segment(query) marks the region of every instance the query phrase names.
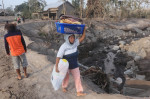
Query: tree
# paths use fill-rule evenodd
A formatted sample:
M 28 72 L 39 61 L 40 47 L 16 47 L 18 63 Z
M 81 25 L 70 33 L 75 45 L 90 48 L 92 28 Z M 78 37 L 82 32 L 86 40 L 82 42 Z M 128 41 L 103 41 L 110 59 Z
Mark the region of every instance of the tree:
M 43 10 L 46 5 L 46 1 L 44 0 L 28 0 L 30 10 L 32 11 L 30 12 L 34 12 L 34 13 L 43 11 Z
M 29 12 L 29 6 L 28 2 L 25 2 L 21 4 L 16 6 L 14 10 L 15 10 L 16 14 L 18 12 L 22 12 L 22 15 L 26 17 L 26 18 L 30 18 L 31 16 L 31 12 Z
M 75 8 L 74 14 L 76 15 L 80 15 L 80 11 L 79 13 L 80 9 L 80 0 L 72 0 L 72 4 Z
M 17 12 L 23 12 L 24 10 L 29 8 L 28 3 L 29 2 L 25 2 L 23 3 L 14 7 L 16 8 L 14 9 L 16 13 Z
M 44 0 L 28 0 L 28 2 L 25 2 L 21 4 L 16 6 L 15 8 L 15 12 L 22 12 L 23 16 L 28 17 L 26 18 L 31 18 L 31 14 L 34 13 L 40 12 L 44 10 L 44 8 L 46 5 L 46 1 Z
M 3 0 L 2 0 L 2 4 L 4 13 L 4 17 L 5 15 L 4 3 Z
M 105 2 L 108 0 L 88 0 L 87 4 L 87 8 L 86 17 L 89 18 L 103 17 L 104 15 L 106 4 Z
M 84 17 L 83 16 L 83 10 L 84 4 L 84 0 L 80 0 L 80 18 Z
M 8 15 L 13 16 L 14 14 L 13 7 L 11 6 L 6 8 L 6 13 L 7 11 Z

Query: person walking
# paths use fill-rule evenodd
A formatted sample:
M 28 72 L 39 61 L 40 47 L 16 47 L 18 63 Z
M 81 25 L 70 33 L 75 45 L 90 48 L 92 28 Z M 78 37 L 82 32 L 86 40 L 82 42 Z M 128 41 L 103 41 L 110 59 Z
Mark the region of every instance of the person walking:
M 11 53 L 12 59 L 12 60 L 14 67 L 16 70 L 18 76 L 17 77 L 18 80 L 21 80 L 22 79 L 20 71 L 20 64 L 22 64 L 24 72 L 24 77 L 26 78 L 28 77 L 27 72 L 27 68 L 28 64 L 25 53 L 27 52 L 26 45 L 23 37 L 21 31 L 16 28 L 16 24 L 7 24 L 7 28 L 6 28 L 8 33 L 4 36 L 5 46 L 6 51 L 7 55 L 10 55 Z
M 77 92 L 77 96 L 84 96 L 87 94 L 83 92 L 83 89 L 80 77 L 80 73 L 78 63 L 77 64 L 78 53 L 77 48 L 82 41 L 84 40 L 85 36 L 85 28 L 84 31 L 82 35 L 79 39 L 76 39 L 75 35 L 73 34 L 66 34 L 64 35 L 65 43 L 63 43 L 59 49 L 58 54 L 57 52 L 56 65 L 56 72 L 59 72 L 58 65 L 59 61 L 61 58 L 66 59 L 69 63 L 69 69 L 67 73 L 65 78 L 64 79 L 62 84 L 62 88 L 63 92 L 67 92 L 67 89 L 69 81 L 69 73 L 71 73 L 72 74 L 75 81 L 76 90 Z

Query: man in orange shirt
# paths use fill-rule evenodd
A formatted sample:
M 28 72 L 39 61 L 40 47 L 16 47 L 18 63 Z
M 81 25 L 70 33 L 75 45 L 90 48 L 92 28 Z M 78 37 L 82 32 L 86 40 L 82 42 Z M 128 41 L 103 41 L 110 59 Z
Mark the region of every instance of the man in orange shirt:
M 20 63 L 23 67 L 24 73 L 24 77 L 27 78 L 27 68 L 28 64 L 25 53 L 26 53 L 27 49 L 26 50 L 26 45 L 24 39 L 20 30 L 17 30 L 16 25 L 14 24 L 7 24 L 7 28 L 6 28 L 8 32 L 4 37 L 5 45 L 5 47 L 7 55 L 10 55 L 11 52 L 11 54 L 14 67 L 15 68 L 18 75 L 17 79 L 20 80 L 22 79 L 20 71 Z

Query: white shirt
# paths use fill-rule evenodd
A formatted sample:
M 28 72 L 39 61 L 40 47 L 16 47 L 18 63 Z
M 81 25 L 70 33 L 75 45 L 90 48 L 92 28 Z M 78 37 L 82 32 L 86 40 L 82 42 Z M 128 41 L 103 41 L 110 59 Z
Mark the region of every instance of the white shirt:
M 80 43 L 79 44 L 79 39 L 76 39 L 73 44 L 69 44 L 65 42 L 64 45 L 63 43 L 59 49 L 58 54 L 57 52 L 57 57 L 63 58 L 63 55 L 66 55 L 71 54 L 77 51 L 77 47 L 78 47 Z

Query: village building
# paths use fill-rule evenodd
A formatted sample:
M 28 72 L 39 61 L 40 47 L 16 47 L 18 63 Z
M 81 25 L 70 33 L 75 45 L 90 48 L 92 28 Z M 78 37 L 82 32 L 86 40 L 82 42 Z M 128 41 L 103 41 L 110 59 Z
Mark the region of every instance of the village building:
M 3 9 L 0 9 L 0 16 L 4 16 L 9 14 Z
M 39 12 L 39 14 L 36 14 L 37 16 L 42 18 L 43 19 L 49 19 L 54 20 L 59 19 L 59 17 L 60 15 L 66 13 L 64 14 L 70 15 L 74 15 L 74 11 L 75 9 L 73 5 L 68 1 L 62 2 L 63 1 L 58 1 L 60 2 L 50 4 L 45 7 L 43 12 Z

